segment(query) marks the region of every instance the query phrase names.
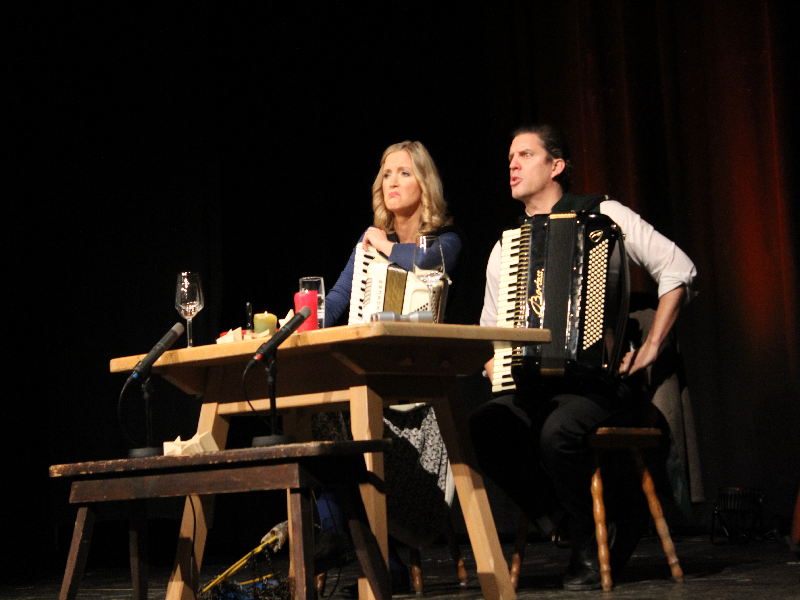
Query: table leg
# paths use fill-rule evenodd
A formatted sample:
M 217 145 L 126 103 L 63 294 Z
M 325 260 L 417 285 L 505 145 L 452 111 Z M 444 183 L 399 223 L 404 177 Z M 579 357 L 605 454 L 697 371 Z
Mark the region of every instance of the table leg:
M 196 598 L 195 591 L 199 584 L 199 577 L 208 531 L 211 526 L 213 516 L 214 496 L 189 496 L 186 500 L 172 574 L 169 582 L 166 596 L 167 600 L 189 600 Z M 229 424 L 227 420 L 218 414 L 218 403 L 213 400 L 223 397 L 221 386 L 221 370 L 212 370 L 212 375 L 206 389 L 206 401 L 201 408 L 197 433 L 211 432 L 219 449 L 224 449 L 226 444 Z
M 381 439 L 383 435 L 383 400 L 367 386 L 350 387 L 351 429 L 355 440 Z M 364 505 L 371 528 L 377 541 L 386 564 L 388 565 L 388 531 L 386 519 L 386 501 L 383 491 L 370 484 L 361 484 L 360 489 Z M 367 470 L 373 473 L 381 482 L 384 478 L 384 458 L 382 453 L 367 453 L 365 457 Z M 364 600 L 374 600 L 376 595 L 363 575 L 359 580 L 359 599 Z
M 455 378 L 443 377 L 442 381 L 445 397 L 434 400 L 433 404 L 438 424 L 446 446 L 454 477 L 458 495 L 476 562 L 478 574 L 484 597 L 489 600 L 510 600 L 516 597 L 510 578 L 508 565 L 503 555 L 482 478 L 477 469 L 477 463 L 472 446 L 460 389 Z
M 210 526 L 211 516 L 213 509 L 214 496 L 187 496 L 176 553 L 176 557 L 166 596 L 167 600 L 194 600 L 199 586 L 199 578 L 208 530 Z

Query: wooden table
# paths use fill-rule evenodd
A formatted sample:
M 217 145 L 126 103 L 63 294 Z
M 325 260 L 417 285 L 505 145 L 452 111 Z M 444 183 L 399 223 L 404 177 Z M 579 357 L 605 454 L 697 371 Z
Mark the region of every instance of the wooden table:
M 474 554 L 484 597 L 490 600 L 515 598 L 482 480 L 477 468 L 456 376 L 476 373 L 493 354 L 495 347 L 550 342 L 548 330 L 497 328 L 459 325 L 379 322 L 293 334 L 282 344 L 277 355 L 277 408 L 283 415 L 285 432 L 295 434 L 300 441 L 311 439 L 311 416 L 314 412 L 350 410 L 352 434 L 357 441 L 383 437 L 383 406 L 410 401 L 432 403 L 445 444 Z M 219 448 L 225 448 L 230 416 L 266 410 L 270 407 L 265 375 L 254 372 L 247 376 L 246 387 L 250 405 L 245 401 L 241 383 L 244 366 L 264 340 L 253 340 L 236 343 L 204 346 L 168 351 L 155 363 L 153 370 L 187 393 L 204 396 L 197 433 L 211 432 Z M 195 505 L 196 522 L 187 498 L 174 569 L 167 592 L 168 600 L 192 598 L 189 586 L 192 555 L 200 570 L 214 496 L 203 496 Z M 384 556 L 388 563 L 388 542 L 385 497 L 372 486 L 361 487 L 369 520 Z M 111 360 L 111 372 L 130 372 L 141 359 L 142 355 Z M 366 455 L 368 469 L 383 479 L 383 458 L 381 454 Z M 373 598 L 366 579 L 359 580 L 360 598 Z

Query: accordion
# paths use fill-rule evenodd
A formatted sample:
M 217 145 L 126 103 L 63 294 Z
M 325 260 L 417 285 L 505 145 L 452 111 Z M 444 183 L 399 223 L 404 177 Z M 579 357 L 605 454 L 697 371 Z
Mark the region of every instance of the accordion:
M 526 220 L 519 229 L 508 230 L 503 233 L 497 327 L 534 327 L 550 329 L 552 338 L 550 344 L 496 350 L 492 386 L 495 393 L 513 390 L 523 382 L 534 382 L 545 377 L 590 377 L 608 380 L 614 377 L 621 356 L 625 326 L 628 318 L 629 276 L 623 233 L 610 218 L 601 214 L 581 212 L 538 215 Z
M 433 311 L 435 322 L 439 322 L 445 305 L 449 281 L 444 276 L 433 288 L 434 307 L 430 307 L 430 296 L 428 287 L 413 274 L 390 262 L 380 253 L 371 246 L 365 252 L 359 243 L 355 250 L 355 258 L 348 323 L 350 325 L 369 322 L 371 315 L 378 312 L 389 311 L 404 315 L 420 311 Z

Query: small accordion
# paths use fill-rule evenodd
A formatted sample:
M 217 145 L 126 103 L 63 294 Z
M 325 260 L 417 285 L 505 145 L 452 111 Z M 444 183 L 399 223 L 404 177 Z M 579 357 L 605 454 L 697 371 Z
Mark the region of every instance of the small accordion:
M 355 250 L 355 258 L 348 324 L 369 323 L 371 314 L 388 311 L 404 315 L 420 311 L 431 311 L 434 315 L 434 322 L 440 322 L 446 300 L 449 282 L 446 276 L 435 284 L 431 295 L 427 286 L 413 274 L 388 261 L 386 257 L 370 246 L 365 252 L 359 243 Z M 434 307 L 429 305 L 432 294 Z
M 504 231 L 501 243 L 501 269 L 499 289 L 497 327 L 545 328 L 551 331 L 551 344 L 505 348 L 496 351 L 492 384 L 493 393 L 515 390 L 523 383 L 532 383 L 545 377 L 613 378 L 620 360 L 627 317 L 630 284 L 623 232 L 609 217 L 596 213 L 579 212 L 538 215 L 527 219 L 520 228 Z

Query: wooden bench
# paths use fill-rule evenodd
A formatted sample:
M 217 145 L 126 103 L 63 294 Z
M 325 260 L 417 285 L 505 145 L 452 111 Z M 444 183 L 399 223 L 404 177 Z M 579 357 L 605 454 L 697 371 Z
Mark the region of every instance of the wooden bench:
M 126 501 L 130 503 L 130 548 L 134 598 L 147 600 L 147 582 L 146 499 L 187 496 L 198 512 L 197 519 L 203 518 L 201 498 L 206 495 L 287 489 L 289 493 L 290 523 L 290 556 L 293 574 L 294 598 L 315 598 L 312 487 L 323 485 L 342 486 L 350 530 L 362 570 L 376 598 L 389 599 L 391 594 L 388 568 L 369 525 L 357 485 L 381 487 L 383 483 L 366 470 L 364 452 L 386 452 L 392 443 L 388 440 L 317 442 L 219 451 L 185 456 L 162 456 L 55 465 L 50 468 L 50 477 L 72 478 L 70 503 L 80 504 L 59 600 L 74 599 L 80 587 L 88 554 L 95 517 L 92 505 L 97 502 Z M 188 578 L 196 589 L 200 574 L 193 569 Z M 181 539 L 178 544 L 194 545 L 194 540 Z

